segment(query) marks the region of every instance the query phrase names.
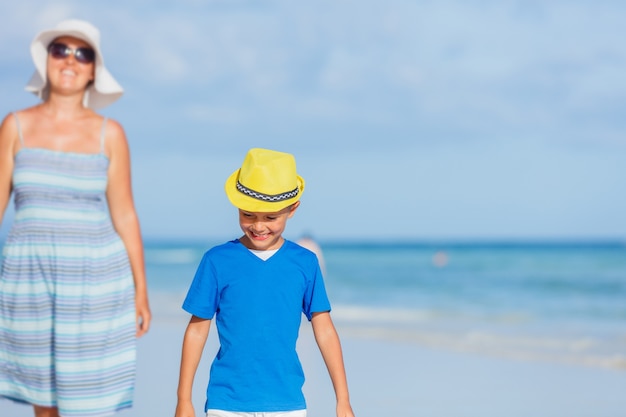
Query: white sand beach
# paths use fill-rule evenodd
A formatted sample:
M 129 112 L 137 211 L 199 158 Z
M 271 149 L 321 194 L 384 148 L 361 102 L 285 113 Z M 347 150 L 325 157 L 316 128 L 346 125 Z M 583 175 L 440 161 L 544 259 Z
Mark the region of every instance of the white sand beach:
M 348 327 L 338 324 L 343 346 L 355 415 L 363 417 L 398 416 L 456 417 L 626 417 L 626 371 L 551 363 L 522 361 L 426 348 L 409 342 L 379 340 L 359 335 Z M 138 343 L 138 372 L 134 408 L 119 413 L 119 417 L 151 417 L 172 416 L 175 407 L 180 347 L 187 319 L 185 314 L 161 316 L 157 310 L 151 332 Z M 304 323 L 299 344 L 299 350 L 307 378 L 305 387 L 310 417 L 334 417 L 334 399 L 331 385 L 308 324 Z M 210 360 L 217 347 L 216 335 L 213 329 L 196 381 L 195 398 L 198 416 L 202 416 L 204 393 Z M 0 417 L 26 417 L 32 415 L 30 407 L 0 400 Z

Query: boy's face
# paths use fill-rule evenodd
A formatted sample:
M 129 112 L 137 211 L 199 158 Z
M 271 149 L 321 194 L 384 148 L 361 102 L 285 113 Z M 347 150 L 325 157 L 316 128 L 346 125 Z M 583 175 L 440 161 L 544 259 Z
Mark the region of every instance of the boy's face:
M 240 240 L 247 248 L 255 250 L 272 250 L 280 248 L 283 242 L 282 234 L 286 226 L 287 220 L 293 216 L 299 204 L 299 201 L 280 211 L 268 213 L 266 212 L 250 212 L 239 209 L 239 222 L 244 235 Z

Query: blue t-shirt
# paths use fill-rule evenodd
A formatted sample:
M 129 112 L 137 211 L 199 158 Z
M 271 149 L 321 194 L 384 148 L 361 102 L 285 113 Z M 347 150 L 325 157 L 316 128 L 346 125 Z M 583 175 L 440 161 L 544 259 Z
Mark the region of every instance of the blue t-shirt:
M 310 321 L 313 313 L 331 311 L 317 257 L 314 253 L 286 239 L 274 256 L 265 261 L 255 255 L 236 239 L 210 249 L 203 257 L 183 305 L 186 311 L 200 318 L 209 319 L 215 318 L 219 336 L 220 348 L 212 364 L 205 408 L 245 412 L 293 411 L 306 408 L 302 387 L 304 383 L 304 374 L 295 348 L 303 313 Z

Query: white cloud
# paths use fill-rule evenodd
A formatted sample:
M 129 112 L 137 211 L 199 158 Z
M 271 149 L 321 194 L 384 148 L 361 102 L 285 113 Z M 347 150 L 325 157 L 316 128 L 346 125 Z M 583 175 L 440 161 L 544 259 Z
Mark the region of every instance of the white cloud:
M 203 104 L 195 104 L 187 107 L 184 111 L 186 115 L 187 119 L 197 121 L 213 124 L 236 124 L 242 121 L 243 116 L 238 109 L 230 107 L 225 107 L 211 106 Z

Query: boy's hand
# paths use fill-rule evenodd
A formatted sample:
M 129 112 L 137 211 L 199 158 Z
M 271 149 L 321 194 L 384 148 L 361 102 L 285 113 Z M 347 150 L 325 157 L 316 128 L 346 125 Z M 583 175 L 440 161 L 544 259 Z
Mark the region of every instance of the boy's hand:
M 337 417 L 355 417 L 351 407 L 349 403 L 345 404 L 340 402 L 339 404 L 338 402 L 336 409 Z
M 195 413 L 194 411 L 193 404 L 190 402 L 186 401 L 184 402 L 178 402 L 176 408 L 175 417 L 195 417 Z

